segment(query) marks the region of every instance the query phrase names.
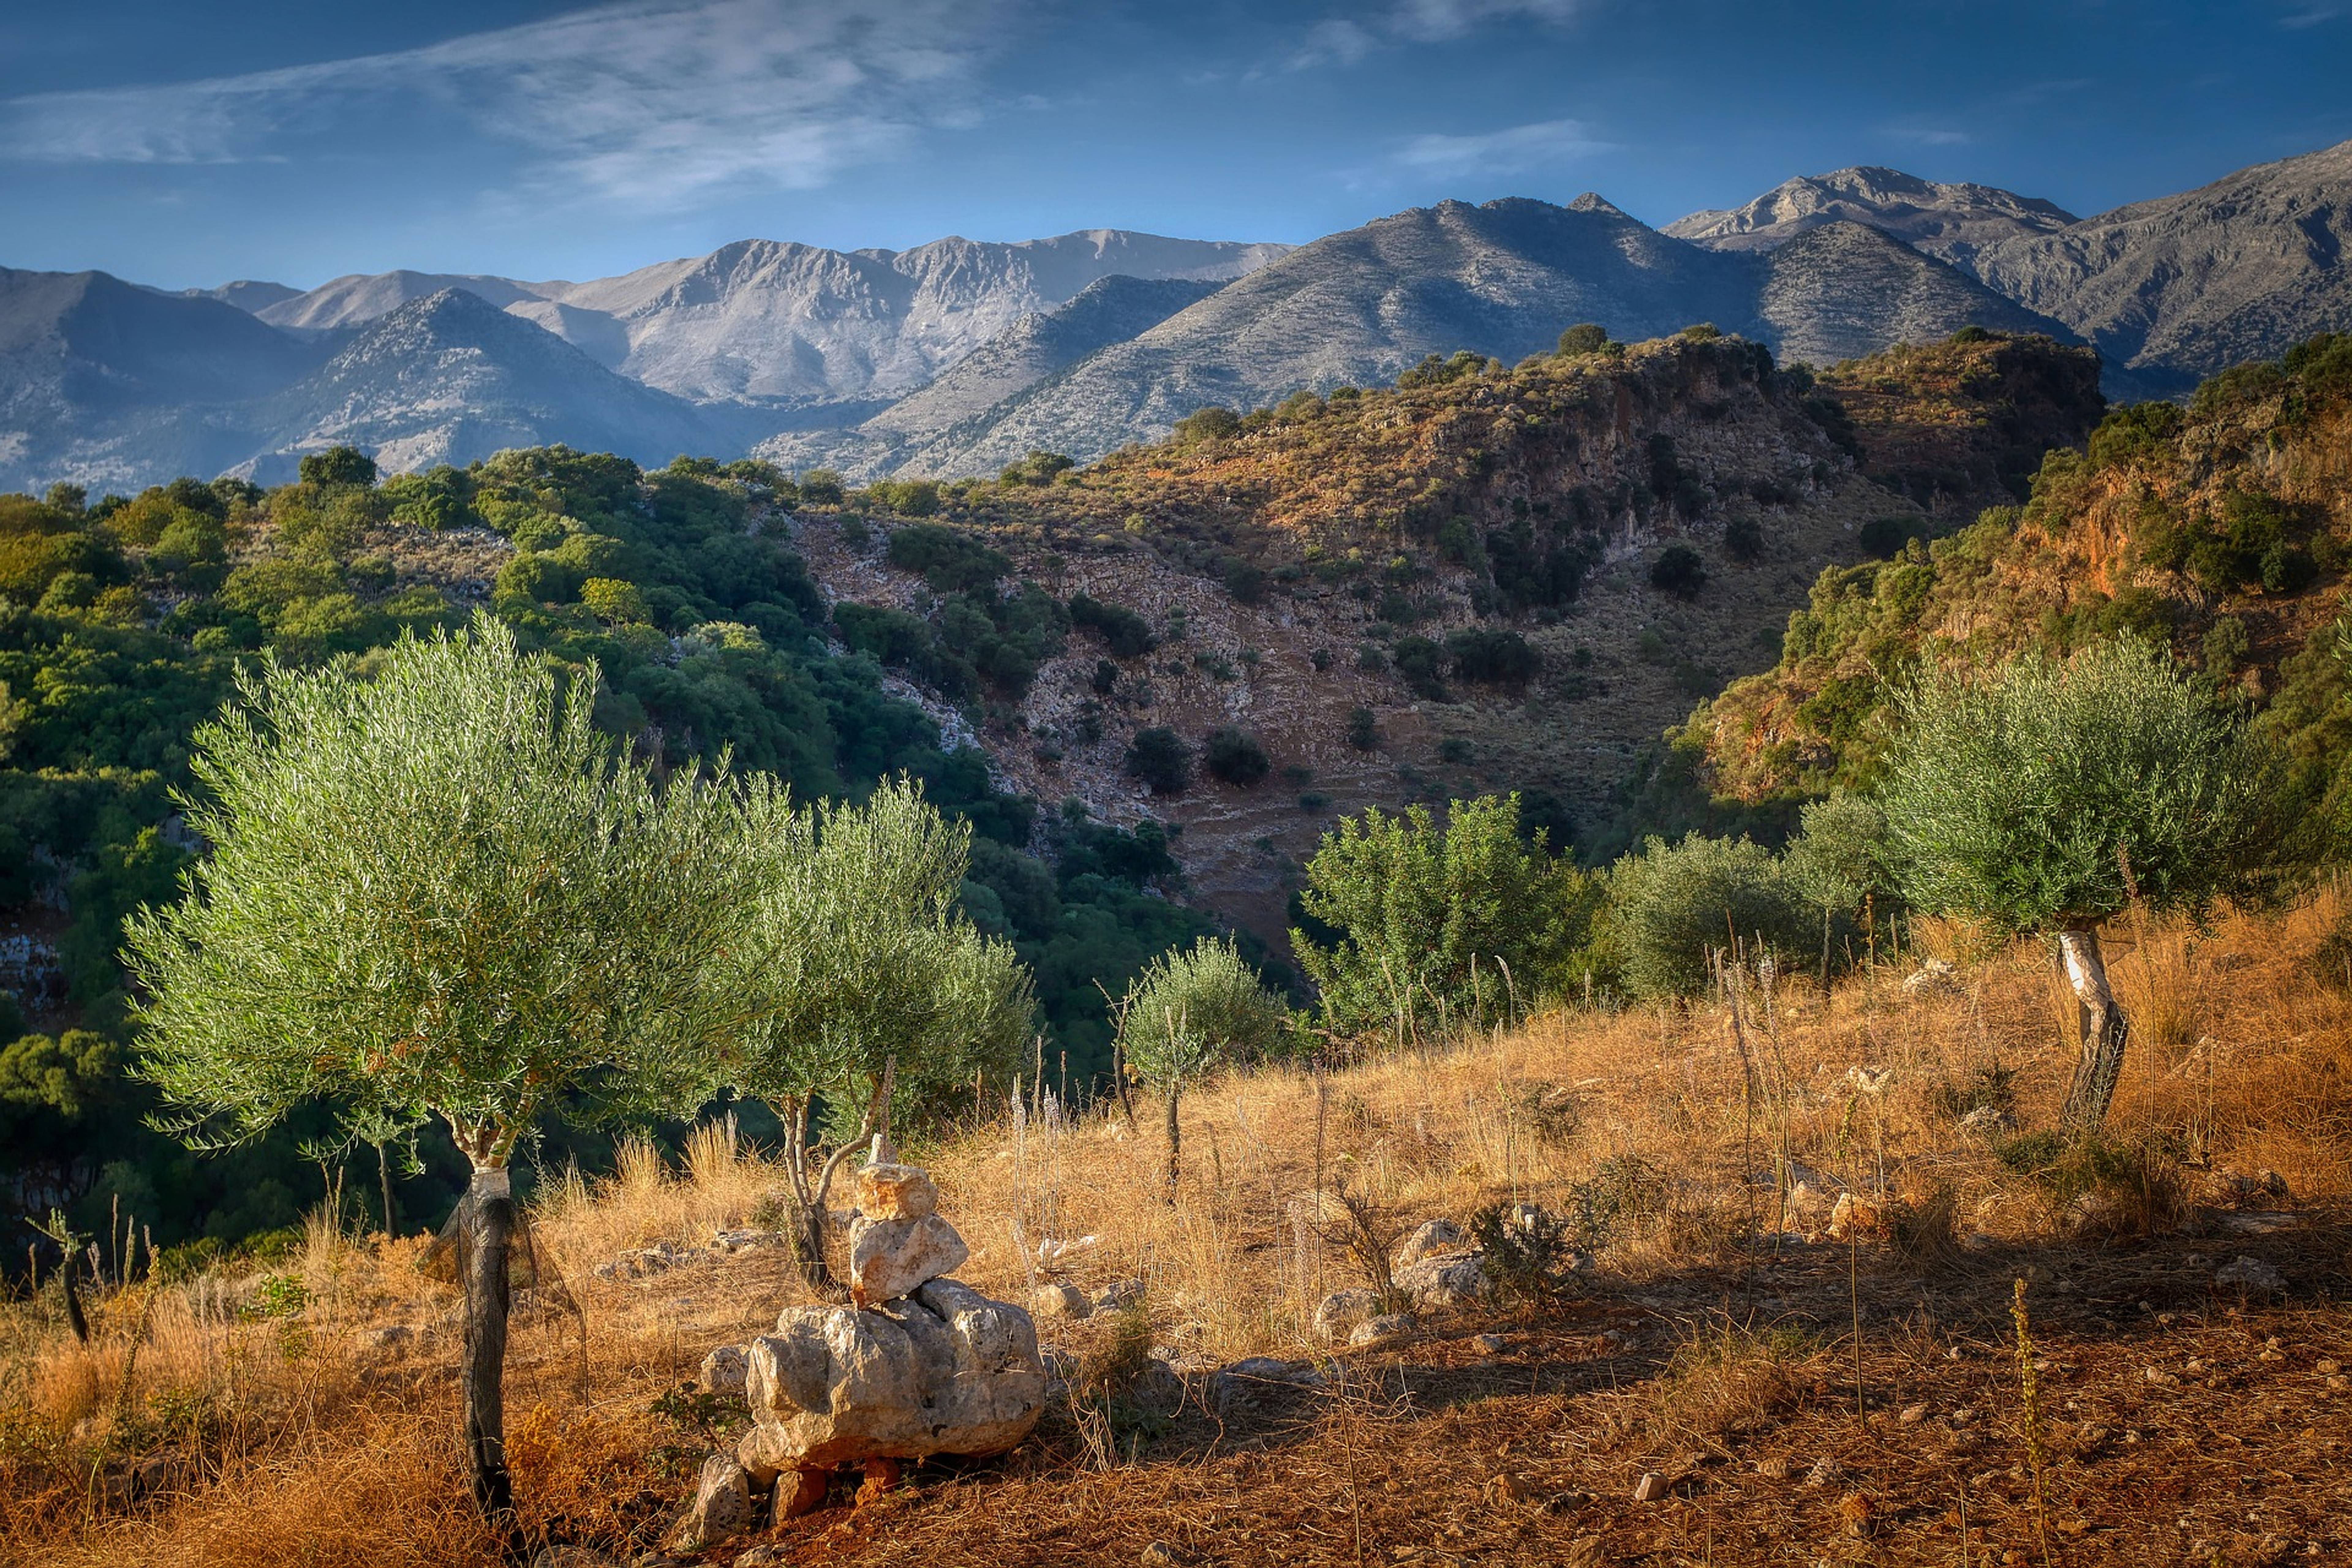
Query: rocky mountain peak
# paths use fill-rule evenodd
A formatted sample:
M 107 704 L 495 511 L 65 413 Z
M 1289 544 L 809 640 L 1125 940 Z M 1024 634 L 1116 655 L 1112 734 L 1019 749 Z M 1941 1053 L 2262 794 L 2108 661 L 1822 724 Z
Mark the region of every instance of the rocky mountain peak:
M 1718 250 L 1769 251 L 1824 223 L 1855 222 L 1889 233 L 1917 249 L 1963 268 L 1985 247 L 2024 235 L 2051 232 L 2074 221 L 2071 214 L 2049 202 L 1983 184 L 1934 182 L 1883 166 L 1863 165 L 1792 179 L 1737 208 L 1695 213 L 1664 226 L 1664 232 Z

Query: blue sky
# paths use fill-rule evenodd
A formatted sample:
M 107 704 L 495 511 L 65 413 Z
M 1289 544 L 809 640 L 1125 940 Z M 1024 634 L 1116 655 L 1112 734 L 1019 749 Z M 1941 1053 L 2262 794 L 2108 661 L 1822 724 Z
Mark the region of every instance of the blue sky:
M 1866 163 L 2008 186 L 2086 214 L 2352 137 L 2352 0 L 2194 5 L 2158 0 L 1882 0 L 1873 5 L 1597 0 L 1388 0 L 1366 6 L 1208 0 L 1182 6 L 1081 0 L 645 0 L 586 6 L 538 0 L 406 0 L 397 5 L 85 0 L 0 14 L 0 266 L 101 269 L 169 287 L 264 277 L 299 285 L 395 267 L 580 279 L 758 236 L 840 247 L 913 245 L 948 233 L 1008 240 L 1100 225 L 1194 237 L 1298 241 L 1443 197 L 1605 195 L 1648 222 L 1743 200 L 1790 175 Z

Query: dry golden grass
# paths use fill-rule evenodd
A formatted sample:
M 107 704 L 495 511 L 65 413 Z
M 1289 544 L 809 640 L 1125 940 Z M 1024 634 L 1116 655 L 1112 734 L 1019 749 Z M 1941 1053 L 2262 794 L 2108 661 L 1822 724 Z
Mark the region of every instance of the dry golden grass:
M 921 1156 L 974 1253 L 965 1278 L 1016 1300 L 1044 1279 L 1148 1281 L 1149 1339 L 1203 1363 L 1308 1351 L 1312 1309 L 1327 1290 L 1364 1283 L 1310 1194 L 1346 1188 L 1391 1230 L 1512 1200 L 1617 1213 L 1600 1272 L 1623 1291 L 1748 1266 L 1752 1235 L 1819 1226 L 1822 1215 L 1780 1217 L 1781 1170 L 1879 1194 L 1885 1234 L 1853 1249 L 1855 1269 L 1927 1282 L 1978 1256 L 2077 1245 L 2053 1183 L 2011 1170 L 1956 1113 L 2007 1096 L 2023 1127 L 2051 1124 L 2073 1057 L 2043 953 L 2031 946 L 1970 956 L 1962 932 L 1923 926 L 1920 950 L 1969 955 L 1955 986 L 1908 993 L 1887 965 L 1822 995 L 1800 978 L 1748 985 L 1740 1005 L 1556 1015 L 1441 1052 L 1381 1057 L 1324 1077 L 1291 1065 L 1226 1076 L 1186 1096 L 1182 1176 L 1171 1203 L 1156 1104 L 1130 1129 L 1116 1101 L 1073 1118 L 998 1108 Z M 24 1304 L 0 1314 L 0 1559 L 52 1564 L 486 1563 L 490 1547 L 465 1510 L 455 1466 L 455 1298 L 417 1273 L 422 1239 L 354 1239 L 317 1226 L 299 1255 L 268 1270 L 132 1288 L 92 1303 L 93 1342 L 77 1345 L 49 1312 Z M 780 1251 L 709 1252 L 643 1278 L 598 1279 L 597 1264 L 655 1243 L 700 1249 L 714 1227 L 749 1223 L 782 1182 L 776 1168 L 722 1125 L 698 1130 L 678 1165 L 635 1144 L 610 1177 L 544 1179 L 530 1215 L 535 1247 L 578 1310 L 535 1293 L 519 1306 L 508 1384 L 511 1441 L 526 1528 L 536 1539 L 647 1544 L 706 1439 L 654 1407 L 715 1345 L 740 1341 L 806 1293 Z M 2191 1189 L 2206 1174 L 2179 1161 L 2280 1173 L 2299 1206 L 2336 1204 L 2352 1184 L 2352 1000 L 2311 978 L 2309 958 L 2346 905 L 2332 888 L 2280 917 L 2118 924 L 2109 967 L 2139 1026 L 2112 1123 L 2115 1146 Z M 1718 1447 L 1838 1379 L 1837 1352 L 1755 1322 L 1696 1315 L 1628 1426 Z M 1363 1411 L 1332 1405 L 1314 1417 L 1348 1465 L 1386 1462 L 1349 1445 L 1402 1441 L 1369 1392 Z M 1124 1498 L 1177 1484 L 1134 1475 L 1103 1481 Z M 1047 1324 L 1047 1336 L 1077 1349 L 1108 1331 Z

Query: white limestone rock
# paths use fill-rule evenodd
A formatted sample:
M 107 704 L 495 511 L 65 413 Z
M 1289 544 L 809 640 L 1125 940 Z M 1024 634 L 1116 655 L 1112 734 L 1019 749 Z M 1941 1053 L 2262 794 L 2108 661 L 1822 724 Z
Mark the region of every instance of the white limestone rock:
M 858 1306 L 874 1306 L 906 1297 L 929 1281 L 950 1275 L 968 1259 L 969 1249 L 953 1226 L 935 1213 L 910 1219 L 859 1219 L 850 1229 L 850 1272 L 852 1301 Z
M 940 1453 L 979 1458 L 1006 1451 L 1029 1436 L 1045 1405 L 1047 1382 L 1030 1315 L 1015 1305 L 992 1300 L 953 1279 L 931 1279 L 908 1297 L 868 1309 L 811 1307 L 786 1309 L 774 1333 L 751 1343 L 746 1396 L 756 1424 L 738 1450 L 754 1478 L 772 1478 L 782 1470 L 835 1466 L 881 1458 L 919 1458 Z

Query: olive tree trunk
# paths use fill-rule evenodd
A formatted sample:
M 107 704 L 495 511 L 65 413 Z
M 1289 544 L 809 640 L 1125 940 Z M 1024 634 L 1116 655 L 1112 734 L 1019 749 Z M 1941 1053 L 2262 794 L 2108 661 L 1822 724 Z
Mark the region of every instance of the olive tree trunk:
M 474 1499 L 485 1518 L 504 1530 L 512 1528 L 512 1487 L 504 1450 L 502 1376 L 507 1348 L 509 1300 L 509 1252 L 516 1220 L 509 1172 L 502 1167 L 476 1169 L 458 1223 L 462 1242 L 458 1256 L 466 1310 L 461 1382 L 464 1408 L 464 1440 Z
M 1177 1200 L 1179 1189 L 1181 1155 L 1180 1094 L 1180 1080 L 1171 1078 L 1166 1091 L 1166 1131 L 1168 1144 L 1167 1201 L 1172 1205 Z
M 2119 1081 L 2129 1035 L 2129 1023 L 2113 993 L 2106 975 L 2098 932 L 2095 925 L 2062 929 L 2058 936 L 2061 963 L 2077 1002 L 2081 1052 L 2063 1110 L 2062 1125 L 2070 1135 L 2095 1131 L 2104 1123 Z

